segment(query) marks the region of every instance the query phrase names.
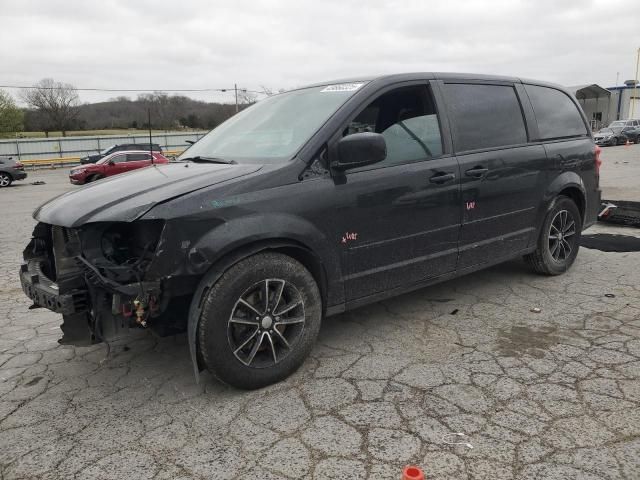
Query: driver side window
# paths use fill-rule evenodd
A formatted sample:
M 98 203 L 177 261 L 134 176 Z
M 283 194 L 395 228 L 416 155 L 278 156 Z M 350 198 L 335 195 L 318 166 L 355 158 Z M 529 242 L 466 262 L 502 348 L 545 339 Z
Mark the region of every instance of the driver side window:
M 387 147 L 387 158 L 378 165 L 383 166 L 401 164 L 427 160 L 442 155 L 442 144 L 439 123 L 434 101 L 427 87 L 423 85 L 398 88 L 386 93 L 377 98 L 363 110 L 350 122 L 345 130 L 344 135 L 362 132 L 369 132 L 380 133 L 385 139 Z
M 113 156 L 110 161 L 117 164 L 118 163 L 125 162 L 126 160 L 126 155 L 122 154 L 118 155 Z

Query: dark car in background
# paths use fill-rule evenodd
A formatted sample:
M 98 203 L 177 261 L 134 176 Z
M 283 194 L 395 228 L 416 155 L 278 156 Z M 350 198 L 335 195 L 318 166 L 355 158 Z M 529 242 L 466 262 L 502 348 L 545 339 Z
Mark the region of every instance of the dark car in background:
M 102 158 L 113 153 L 121 151 L 151 151 L 163 153 L 161 146 L 157 144 L 141 143 L 127 143 L 125 144 L 121 144 L 113 145 L 96 154 L 86 156 L 80 159 L 80 163 L 83 164 L 95 163 Z
M 612 122 L 609 126 L 601 129 L 594 134 L 594 139 L 597 145 L 604 146 L 612 146 L 625 144 L 628 141 L 632 143 L 640 143 L 640 120 L 623 120 Z
M 151 153 L 142 151 L 123 151 L 121 152 L 116 152 L 106 156 L 95 163 L 72 168 L 69 174 L 70 183 L 80 185 L 118 174 L 142 168 L 155 164 L 164 164 L 170 161 L 160 153 L 156 152 Z
M 0 156 L 0 188 L 7 187 L 11 185 L 14 180 L 22 180 L 26 178 L 27 174 L 24 170 L 23 164 L 15 160 L 11 157 L 4 156 Z
M 149 328 L 161 336 L 186 331 L 195 371 L 206 368 L 222 381 L 243 388 L 257 388 L 282 380 L 296 370 L 311 352 L 323 318 L 523 256 L 538 274 L 559 275 L 569 270 L 578 253 L 582 230 L 595 223 L 601 202 L 599 186 L 600 148 L 595 145 L 586 118 L 574 96 L 558 85 L 509 77 L 463 74 L 413 73 L 319 84 L 268 97 L 228 119 L 183 153 L 178 161 L 101 181 L 51 200 L 34 211 L 37 224 L 25 252 L 20 277 L 25 294 L 36 304 L 62 314 L 62 344 L 86 345 L 119 339 L 132 328 Z

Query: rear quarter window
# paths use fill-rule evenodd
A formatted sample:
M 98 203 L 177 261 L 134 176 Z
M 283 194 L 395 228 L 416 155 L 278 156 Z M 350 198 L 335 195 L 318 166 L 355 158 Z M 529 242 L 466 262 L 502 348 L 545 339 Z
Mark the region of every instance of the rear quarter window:
M 567 94 L 559 90 L 547 87 L 529 85 L 525 85 L 526 92 L 531 101 L 538 125 L 540 137 L 543 140 L 582 136 L 588 135 L 588 131 L 581 115 L 576 105 Z
M 521 144 L 527 143 L 527 135 L 521 107 L 515 89 L 511 86 L 503 85 L 467 84 L 445 84 L 448 109 L 453 123 L 455 146 L 457 151 L 465 151 Z

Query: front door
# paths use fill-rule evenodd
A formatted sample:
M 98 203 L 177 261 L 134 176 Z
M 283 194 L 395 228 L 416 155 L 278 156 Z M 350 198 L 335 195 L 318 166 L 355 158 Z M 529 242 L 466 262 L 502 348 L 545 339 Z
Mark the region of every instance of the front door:
M 405 287 L 454 271 L 458 253 L 457 245 L 461 216 L 458 167 L 455 157 L 443 153 L 439 117 L 427 83 L 398 88 L 382 94 L 359 112 L 345 128 L 343 135 L 365 131 L 377 132 L 384 136 L 387 146 L 387 158 L 380 163 L 347 171 L 342 178 L 336 178 L 333 195 L 335 199 L 334 227 L 341 242 L 346 300 L 350 301 L 399 287 Z

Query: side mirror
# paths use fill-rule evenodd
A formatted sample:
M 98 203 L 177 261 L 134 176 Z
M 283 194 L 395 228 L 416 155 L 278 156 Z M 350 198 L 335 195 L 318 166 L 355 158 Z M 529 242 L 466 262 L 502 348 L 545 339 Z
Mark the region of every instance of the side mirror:
M 111 166 L 115 164 L 116 163 L 112 160 L 109 160 L 108 163 L 108 165 L 112 165 Z
M 387 154 L 386 142 L 383 136 L 377 133 L 363 132 L 346 136 L 339 140 L 337 144 L 337 159 L 331 163 L 331 167 L 337 170 L 344 170 L 361 166 L 377 163 L 384 160 Z

